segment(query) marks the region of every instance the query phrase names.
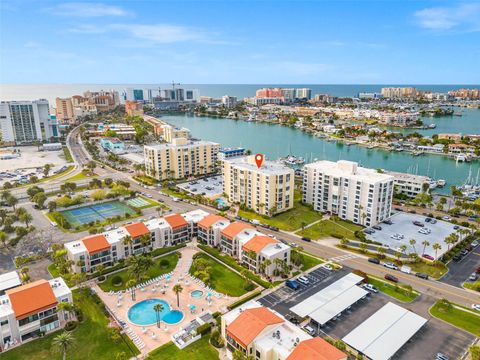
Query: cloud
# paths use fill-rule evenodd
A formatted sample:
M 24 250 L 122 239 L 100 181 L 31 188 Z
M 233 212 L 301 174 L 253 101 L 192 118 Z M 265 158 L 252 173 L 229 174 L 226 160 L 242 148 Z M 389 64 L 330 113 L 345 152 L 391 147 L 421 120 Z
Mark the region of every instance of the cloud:
M 443 31 L 456 29 L 468 31 L 480 31 L 480 3 L 463 3 L 453 7 L 437 7 L 427 8 L 417 11 L 414 15 L 419 25 L 426 29 L 439 31 Z
M 103 33 L 107 31 L 106 27 L 100 27 L 95 25 L 87 24 L 82 24 L 75 27 L 73 27 L 67 30 L 68 32 L 82 34 L 98 34 Z
M 56 6 L 45 9 L 48 13 L 59 16 L 84 17 L 119 17 L 128 15 L 128 12 L 121 8 L 116 6 L 108 5 L 100 3 L 89 3 L 74 2 L 70 3 L 66 3 Z
M 122 30 L 126 30 L 131 35 L 139 39 L 146 40 L 154 43 L 161 44 L 190 41 L 200 41 L 206 39 L 205 35 L 200 31 L 183 26 L 163 24 L 149 25 L 136 25 L 112 25 L 110 28 Z

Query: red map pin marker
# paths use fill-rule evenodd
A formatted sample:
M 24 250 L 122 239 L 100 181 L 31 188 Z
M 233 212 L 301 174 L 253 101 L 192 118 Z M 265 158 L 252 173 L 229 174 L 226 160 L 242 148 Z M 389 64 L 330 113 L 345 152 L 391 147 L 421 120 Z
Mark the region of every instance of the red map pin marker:
M 260 168 L 263 162 L 264 158 L 265 157 L 261 154 L 256 154 L 255 157 L 255 161 L 257 165 L 258 168 Z

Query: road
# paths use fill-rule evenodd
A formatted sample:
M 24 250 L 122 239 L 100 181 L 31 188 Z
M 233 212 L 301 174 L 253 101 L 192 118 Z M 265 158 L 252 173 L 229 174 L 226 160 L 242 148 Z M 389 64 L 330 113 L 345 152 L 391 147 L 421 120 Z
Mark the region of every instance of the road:
M 305 242 L 301 240 L 299 236 L 289 233 L 281 231 L 276 232 L 268 231 L 279 238 L 285 239 L 289 242 L 294 242 L 302 246 L 308 252 L 320 257 L 333 260 L 342 263 L 342 265 L 354 269 L 360 269 L 366 272 L 383 278 L 386 273 L 396 276 L 402 282 L 410 285 L 415 289 L 421 292 L 436 298 L 446 298 L 450 301 L 470 307 L 471 303 L 480 303 L 480 296 L 473 292 L 455 287 L 447 283 L 431 280 L 424 280 L 411 275 L 388 269 L 368 262 L 365 256 L 350 253 L 344 250 L 330 246 L 322 245 L 321 242 Z M 175 212 L 184 212 L 196 209 L 200 207 L 211 213 L 215 213 L 216 209 L 200 205 L 194 205 L 184 202 L 175 202 L 167 196 L 159 193 L 158 189 L 147 189 L 133 181 L 128 174 L 109 168 L 98 168 L 94 171 L 101 177 L 109 176 L 114 179 L 121 179 L 125 181 L 130 181 L 132 189 L 151 195 L 156 199 L 160 198 Z M 81 144 L 77 127 L 72 131 L 68 140 L 70 149 L 76 163 L 82 165 L 89 161 L 90 157 Z

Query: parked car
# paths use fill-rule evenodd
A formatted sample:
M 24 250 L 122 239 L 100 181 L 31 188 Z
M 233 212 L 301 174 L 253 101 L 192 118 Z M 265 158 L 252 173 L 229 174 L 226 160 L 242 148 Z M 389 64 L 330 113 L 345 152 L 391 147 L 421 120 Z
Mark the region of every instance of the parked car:
M 382 230 L 382 227 L 378 225 L 375 225 L 371 227 L 374 229 L 377 230 Z
M 476 273 L 475 272 L 471 274 L 468 279 L 470 281 L 476 281 L 478 277 Z
M 479 243 L 477 240 L 474 240 L 471 244 L 471 246 L 475 248 L 476 247 L 480 244 Z
M 437 222 L 437 220 L 432 218 L 430 222 L 432 224 L 436 224 Z
M 467 255 L 469 251 L 466 249 L 462 249 L 460 253 L 461 253 L 462 256 L 466 256 Z
M 372 229 L 365 229 L 364 232 L 365 233 L 370 235 L 376 232 Z
M 323 268 L 329 271 L 333 271 L 335 269 L 331 266 L 333 265 L 327 264 L 325 264 L 321 266 L 323 267 Z
M 437 353 L 436 358 L 435 360 L 449 360 L 449 358 L 445 355 L 442 353 Z
M 388 220 L 384 220 L 383 223 L 388 225 L 392 225 L 393 223 L 391 220 L 387 219 Z
M 431 222 L 432 218 L 428 217 L 426 219 L 425 217 L 425 222 Z
M 311 239 L 308 237 L 303 237 L 301 238 L 303 241 L 310 242 L 311 242 Z
M 311 326 L 307 325 L 306 324 L 303 328 L 303 330 L 307 332 L 309 335 L 313 336 L 315 335 L 315 331 Z
M 290 245 L 293 249 L 294 248 L 298 247 L 298 246 L 295 242 L 291 242 Z
M 302 284 L 307 286 L 308 285 L 310 284 L 309 279 L 307 277 L 303 276 L 300 276 L 295 280 Z
M 293 290 L 295 290 L 299 289 L 300 286 L 299 285 L 295 280 L 286 280 L 285 285 Z
M 423 254 L 422 257 L 429 260 L 433 261 L 435 260 L 434 257 L 430 256 L 432 255 L 427 254 Z
M 392 263 L 388 262 L 387 262 L 383 264 L 383 266 L 390 269 L 397 270 L 399 269 L 398 266 Z
M 374 293 L 378 293 L 378 289 L 372 285 L 370 284 L 364 284 L 363 287 L 364 289 Z
M 419 221 L 413 221 L 413 224 L 420 227 L 424 227 L 425 226 L 424 223 L 423 223 Z
M 472 309 L 479 311 L 480 311 L 480 304 L 472 304 Z
M 457 225 L 456 224 L 453 228 L 454 230 L 458 230 L 460 227 Z
M 444 216 L 443 215 L 442 220 L 446 221 L 450 221 L 452 219 L 448 216 Z
M 286 319 L 289 321 L 293 324 L 297 325 L 299 324 L 299 320 L 294 316 L 290 315 L 288 315 L 287 314 Z
M 278 232 L 279 230 L 279 228 L 274 226 L 270 226 L 270 228 L 273 232 L 274 231 Z
M 387 274 L 383 277 L 387 280 L 389 280 L 393 282 L 398 283 L 399 281 L 400 280 L 396 277 L 392 275 L 388 274 Z
M 451 259 L 456 262 L 457 262 L 461 260 L 462 258 L 463 257 L 459 254 L 456 255 Z
M 418 272 L 414 275 L 416 276 L 423 279 L 427 279 L 429 278 L 427 274 L 419 272 Z
M 368 258 L 368 262 L 370 262 L 376 264 L 380 264 L 380 260 L 376 258 Z

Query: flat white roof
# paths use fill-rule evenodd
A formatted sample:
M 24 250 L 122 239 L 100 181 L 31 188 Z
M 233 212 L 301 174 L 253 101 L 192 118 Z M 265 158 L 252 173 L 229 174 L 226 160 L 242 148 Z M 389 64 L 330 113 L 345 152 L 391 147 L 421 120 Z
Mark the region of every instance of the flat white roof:
M 289 246 L 284 244 L 280 242 L 273 244 L 269 244 L 262 249 L 260 253 L 265 256 L 269 257 L 274 255 L 278 253 L 282 253 L 290 248 Z
M 0 274 L 0 292 L 4 291 L 11 288 L 18 286 L 20 286 L 22 283 L 18 274 L 16 271 L 11 271 L 11 272 Z
M 61 299 L 60 298 L 68 295 L 72 293 L 70 289 L 66 284 L 62 277 L 59 277 L 49 280 L 50 285 L 54 294 L 57 299 Z
M 284 322 L 261 335 L 255 339 L 255 348 L 264 350 L 262 352 L 268 352 L 275 348 L 275 352 L 283 358 L 287 358 L 288 356 L 294 349 L 298 338 L 300 342 L 311 338 L 311 336 L 304 332 L 301 328 L 287 322 Z M 273 337 L 274 332 L 278 336 Z
M 197 209 L 185 213 L 183 214 L 182 215 L 187 222 L 190 222 L 197 223 L 207 216 L 209 215 L 209 213 L 201 209 Z
M 363 278 L 353 273 L 349 273 L 340 279 L 301 302 L 290 309 L 294 313 L 303 318 L 311 314 L 329 302 L 338 297 L 354 286 L 361 282 Z
M 373 360 L 389 360 L 428 320 L 393 303 L 389 302 L 344 337 L 343 341 L 367 356 Z
M 287 166 L 280 163 L 267 160 L 264 160 L 260 168 L 254 163 L 254 155 L 246 156 L 226 159 L 223 161 L 229 162 L 232 167 L 243 170 L 247 170 L 255 173 L 271 175 L 279 175 L 292 174 L 294 173 L 293 169 L 292 169 Z
M 78 240 L 76 241 L 72 241 L 64 244 L 64 246 L 70 253 L 75 254 L 82 254 L 87 252 L 87 250 L 83 242 L 84 241 Z
M 378 181 L 393 181 L 393 176 L 383 173 L 379 173 L 374 169 L 366 168 L 358 166 L 358 163 L 350 161 L 342 160 L 335 162 L 325 160 L 321 160 L 304 166 L 307 168 L 315 169 L 329 176 L 349 178 L 359 181 L 364 181 L 368 183 L 374 183 Z
M 163 217 L 161 218 L 156 218 L 149 220 L 143 223 L 147 226 L 147 227 L 149 231 L 153 231 L 156 229 L 160 229 L 158 230 L 164 229 L 168 229 L 171 227 Z
M 338 296 L 332 299 L 316 310 L 310 314 L 310 318 L 314 320 L 321 325 L 323 325 L 352 305 L 368 294 L 369 292 L 357 286 L 353 286 Z
M 103 232 L 103 234 L 107 240 L 110 245 L 114 245 L 122 241 L 122 239 L 129 234 L 124 227 L 120 227 L 119 228 Z

